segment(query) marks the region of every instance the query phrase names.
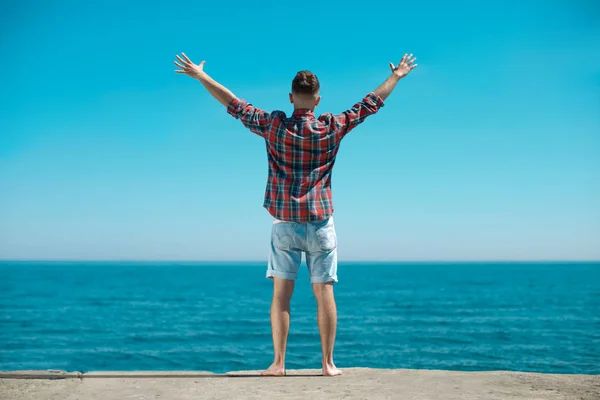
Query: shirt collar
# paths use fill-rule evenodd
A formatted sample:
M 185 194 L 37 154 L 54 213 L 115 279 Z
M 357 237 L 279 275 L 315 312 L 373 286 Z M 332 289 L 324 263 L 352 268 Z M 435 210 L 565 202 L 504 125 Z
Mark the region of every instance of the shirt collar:
M 314 111 L 310 109 L 304 108 L 297 108 L 299 109 L 295 109 L 293 113 L 293 117 L 304 117 L 302 116 L 314 117 Z

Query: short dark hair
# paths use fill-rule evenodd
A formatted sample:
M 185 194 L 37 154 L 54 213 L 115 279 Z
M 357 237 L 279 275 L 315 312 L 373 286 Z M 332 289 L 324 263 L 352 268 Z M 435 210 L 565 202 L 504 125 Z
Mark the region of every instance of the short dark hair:
M 299 94 L 309 94 L 314 96 L 319 92 L 320 88 L 320 84 L 317 76 L 313 73 L 307 70 L 304 70 L 297 73 L 292 83 L 292 93 Z

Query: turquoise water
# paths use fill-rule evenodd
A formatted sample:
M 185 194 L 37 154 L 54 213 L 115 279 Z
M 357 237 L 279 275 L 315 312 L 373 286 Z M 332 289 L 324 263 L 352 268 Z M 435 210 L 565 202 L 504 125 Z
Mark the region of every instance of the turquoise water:
M 264 278 L 264 263 L 158 263 L 0 262 L 0 370 L 26 369 L 105 370 L 209 370 L 215 372 L 266 368 L 272 360 L 269 315 L 271 282 Z M 465 370 L 509 370 L 566 373 L 600 373 L 600 263 L 481 263 L 399 264 L 341 263 L 339 269 L 340 283 L 336 286 L 339 320 L 335 359 L 339 367 L 419 368 Z M 292 320 L 287 359 L 287 368 L 318 368 L 320 364 L 320 347 L 313 300 L 306 271 L 303 267 L 292 301 Z

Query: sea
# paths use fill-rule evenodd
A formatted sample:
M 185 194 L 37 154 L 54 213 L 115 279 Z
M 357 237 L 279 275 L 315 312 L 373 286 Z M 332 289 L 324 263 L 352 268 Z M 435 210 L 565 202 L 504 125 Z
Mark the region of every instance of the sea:
M 70 371 L 194 370 L 216 372 L 265 369 L 273 358 L 269 313 L 273 282 L 265 278 L 265 262 L 23 262 L 1 261 L 0 266 L 0 370 L 59 369 Z M 339 283 L 334 286 L 339 318 L 334 356 L 337 367 L 403 368 L 472 371 L 500 370 L 588 374 L 600 374 L 600 262 L 510 262 L 480 263 L 476 262 L 402 263 L 340 262 L 338 269 Z M 286 361 L 287 369 L 320 368 L 321 354 L 314 299 L 305 265 L 302 266 L 291 303 L 291 323 Z

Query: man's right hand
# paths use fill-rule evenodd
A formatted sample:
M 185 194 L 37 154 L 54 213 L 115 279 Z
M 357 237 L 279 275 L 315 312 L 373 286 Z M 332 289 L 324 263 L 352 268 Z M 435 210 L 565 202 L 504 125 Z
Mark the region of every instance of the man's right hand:
M 374 92 L 376 94 L 384 101 L 391 93 L 396 86 L 400 79 L 401 79 L 410 73 L 411 70 L 417 67 L 417 64 L 415 64 L 416 58 L 413 58 L 413 54 L 408 55 L 406 53 L 397 66 L 391 63 L 389 65 L 392 71 L 392 75 L 387 78 L 385 82 L 380 85 Z
M 413 54 L 409 55 L 405 54 L 398 65 L 394 67 L 394 64 L 390 62 L 389 66 L 391 67 L 392 73 L 400 79 L 406 76 L 412 69 L 416 68 L 418 64 L 415 64 L 416 58 L 413 58 Z

